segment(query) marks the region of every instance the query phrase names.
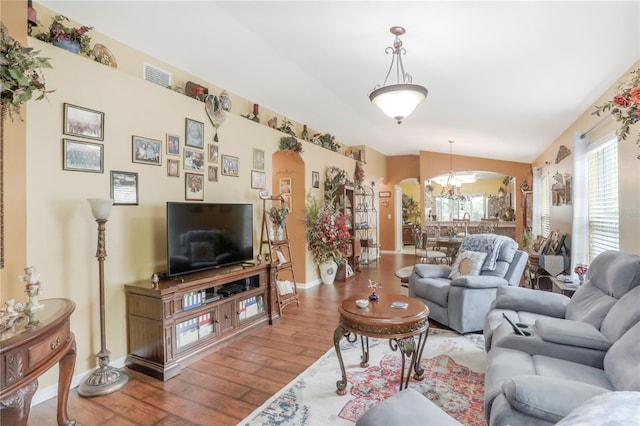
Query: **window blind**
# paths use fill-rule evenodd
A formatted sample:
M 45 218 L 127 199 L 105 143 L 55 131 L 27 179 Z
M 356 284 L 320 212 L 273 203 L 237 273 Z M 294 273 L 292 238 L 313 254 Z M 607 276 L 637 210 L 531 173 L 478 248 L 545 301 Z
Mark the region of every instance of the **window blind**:
M 618 158 L 617 139 L 613 138 L 589 150 L 588 155 L 588 188 L 589 210 L 589 256 L 590 262 L 599 254 L 607 250 L 619 250 L 619 208 L 618 177 Z
M 551 201 L 550 180 L 548 175 L 542 175 L 540 182 L 540 234 L 545 237 L 548 237 L 550 233 L 550 209 Z

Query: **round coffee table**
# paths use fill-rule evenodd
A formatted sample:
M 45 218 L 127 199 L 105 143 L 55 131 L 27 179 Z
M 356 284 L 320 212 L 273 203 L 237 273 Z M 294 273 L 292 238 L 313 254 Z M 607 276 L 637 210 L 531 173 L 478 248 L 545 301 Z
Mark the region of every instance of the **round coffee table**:
M 381 294 L 379 300 L 370 302 L 366 308 L 360 308 L 354 303 L 358 299 L 367 299 L 369 294 L 353 296 L 344 300 L 338 309 L 340 315 L 339 324 L 334 333 L 334 345 L 341 368 L 342 379 L 336 382 L 338 395 L 346 395 L 347 377 L 340 349 L 340 341 L 344 336 L 350 342 L 355 342 L 360 335 L 362 350 L 360 367 L 367 367 L 369 360 L 369 337 L 388 339 L 390 348 L 394 351 L 399 349 L 402 355 L 402 362 L 400 382 L 400 390 L 407 388 L 412 369 L 415 373 L 414 378 L 422 381 L 424 370 L 420 365 L 420 361 L 427 338 L 429 324 L 428 320 L 429 310 L 427 306 L 419 300 L 402 295 L 392 294 Z M 390 305 L 395 302 L 406 303 L 406 308 L 395 308 Z M 406 364 L 408 359 L 408 369 Z

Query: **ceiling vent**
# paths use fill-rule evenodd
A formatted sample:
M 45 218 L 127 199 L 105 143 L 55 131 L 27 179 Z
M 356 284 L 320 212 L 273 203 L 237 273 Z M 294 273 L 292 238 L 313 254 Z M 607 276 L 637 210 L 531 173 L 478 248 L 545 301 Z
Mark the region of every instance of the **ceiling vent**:
M 151 82 L 166 88 L 171 86 L 171 74 L 168 72 L 147 63 L 144 63 L 144 80 Z

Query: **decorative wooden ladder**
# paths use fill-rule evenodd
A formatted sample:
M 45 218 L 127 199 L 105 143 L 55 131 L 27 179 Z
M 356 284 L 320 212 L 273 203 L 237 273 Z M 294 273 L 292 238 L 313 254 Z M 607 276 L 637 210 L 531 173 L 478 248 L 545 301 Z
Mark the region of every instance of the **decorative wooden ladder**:
M 270 265 L 270 270 L 271 280 L 274 285 L 279 316 L 282 316 L 282 310 L 288 305 L 295 302 L 299 308 L 299 298 L 297 290 L 292 254 L 286 222 L 283 226 L 283 234 L 281 239 L 274 239 L 276 235 L 270 235 L 269 228 L 270 221 L 268 217 L 268 212 L 271 207 L 281 208 L 286 202 L 283 196 L 271 196 L 268 191 L 260 191 L 260 197 L 263 201 L 263 214 L 261 234 L 260 238 L 261 246 L 260 251 L 261 261 L 267 261 Z M 283 274 L 286 278 L 290 277 L 291 281 L 278 281 Z

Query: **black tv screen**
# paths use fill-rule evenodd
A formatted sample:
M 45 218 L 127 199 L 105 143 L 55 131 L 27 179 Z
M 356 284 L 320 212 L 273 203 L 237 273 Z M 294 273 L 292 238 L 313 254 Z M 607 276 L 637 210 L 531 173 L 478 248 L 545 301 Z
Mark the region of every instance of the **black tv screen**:
M 167 251 L 168 275 L 173 276 L 227 266 L 253 259 L 253 204 L 212 203 L 193 203 L 167 202 L 166 207 L 167 229 Z

